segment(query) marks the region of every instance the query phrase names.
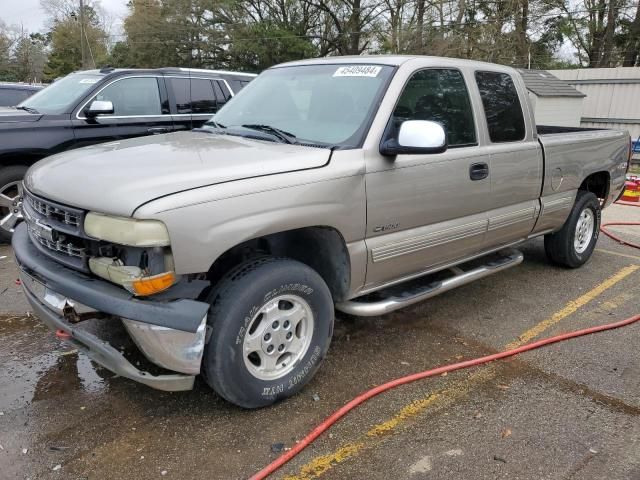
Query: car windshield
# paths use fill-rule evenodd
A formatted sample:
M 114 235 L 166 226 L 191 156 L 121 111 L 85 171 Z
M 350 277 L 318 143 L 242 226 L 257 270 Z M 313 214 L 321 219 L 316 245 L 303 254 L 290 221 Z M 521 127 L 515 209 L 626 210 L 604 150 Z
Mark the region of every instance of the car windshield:
M 361 143 L 387 83 L 395 68 L 388 66 L 359 64 L 351 65 L 338 64 L 283 67 L 267 70 L 244 88 L 206 124 L 211 128 L 225 128 L 228 133 L 244 132 L 248 135 L 256 134 L 255 129 L 268 136 L 270 129 L 277 129 L 294 138 L 297 143 L 309 143 L 342 147 L 357 147 Z M 240 129 L 244 124 L 248 129 Z
M 47 87 L 22 102 L 18 106 L 33 110 L 39 113 L 52 114 L 59 114 L 67 112 L 71 110 L 93 84 L 97 83 L 104 76 L 78 73 L 76 74 L 71 74 L 56 81 Z

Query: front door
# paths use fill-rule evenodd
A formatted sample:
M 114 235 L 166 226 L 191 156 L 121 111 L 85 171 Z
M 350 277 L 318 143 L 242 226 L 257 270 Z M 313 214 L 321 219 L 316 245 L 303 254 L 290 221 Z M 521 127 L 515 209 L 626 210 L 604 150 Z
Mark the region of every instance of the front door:
M 167 102 L 162 100 L 165 96 L 163 79 L 152 76 L 137 76 L 117 79 L 103 88 L 94 96 L 77 112 L 72 116 L 76 142 L 75 146 L 80 147 L 97 143 L 155 134 L 167 133 L 173 131 L 173 124 Z M 100 115 L 94 118 L 87 117 L 84 111 L 94 100 L 111 101 L 114 107 L 114 114 Z
M 371 288 L 401 277 L 412 275 L 475 253 L 483 247 L 488 223 L 487 210 L 490 203 L 490 175 L 482 174 L 491 159 L 485 147 L 478 146 L 478 135 L 467 85 L 468 80 L 460 70 L 451 68 L 430 68 L 416 71 L 407 83 L 390 120 L 394 129 L 406 120 L 429 120 L 441 123 L 446 130 L 449 148 L 445 153 L 422 155 L 398 155 L 393 159 L 375 155 L 367 161 L 366 187 L 367 191 L 367 224 L 366 241 L 369 254 L 366 284 L 365 288 Z

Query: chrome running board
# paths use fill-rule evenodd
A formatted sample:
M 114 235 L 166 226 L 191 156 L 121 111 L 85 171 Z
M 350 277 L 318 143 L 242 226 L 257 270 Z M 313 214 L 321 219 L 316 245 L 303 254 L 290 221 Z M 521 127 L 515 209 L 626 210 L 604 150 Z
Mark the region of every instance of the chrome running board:
M 343 302 L 337 304 L 336 307 L 339 311 L 356 316 L 373 316 L 382 315 L 393 311 L 422 301 L 471 282 L 520 264 L 523 260 L 523 255 L 520 251 L 513 249 L 508 249 L 466 264 L 474 265 L 472 269 L 464 271 L 465 264 L 461 264 L 444 271 L 453 274 L 447 278 L 435 280 L 424 283 L 428 276 L 422 278 L 421 284 L 411 281 Z M 476 264 L 485 260 L 481 265 Z M 443 272 L 439 272 L 441 277 Z

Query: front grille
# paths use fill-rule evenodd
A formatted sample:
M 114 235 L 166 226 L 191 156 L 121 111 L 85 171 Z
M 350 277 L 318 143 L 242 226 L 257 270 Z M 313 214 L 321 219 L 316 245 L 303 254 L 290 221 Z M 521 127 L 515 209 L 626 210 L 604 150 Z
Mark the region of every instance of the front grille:
M 59 236 L 55 241 L 50 240 L 39 235 L 36 229 L 30 228 L 32 234 L 39 244 L 53 251 L 65 254 L 69 256 L 76 257 L 84 259 L 86 255 L 86 248 L 77 246 L 72 242 L 67 240 L 67 238 L 63 235 Z
M 77 212 L 73 212 L 67 209 L 58 207 L 36 198 L 29 193 L 26 198 L 31 207 L 38 213 L 46 217 L 70 226 L 79 227 L 80 223 L 81 214 Z
M 89 271 L 88 267 L 89 247 L 93 241 L 84 233 L 83 226 L 85 212 L 83 210 L 61 204 L 36 196 L 25 190 L 25 200 L 23 204 L 24 216 L 32 242 L 38 247 L 40 251 L 62 264 L 85 272 Z

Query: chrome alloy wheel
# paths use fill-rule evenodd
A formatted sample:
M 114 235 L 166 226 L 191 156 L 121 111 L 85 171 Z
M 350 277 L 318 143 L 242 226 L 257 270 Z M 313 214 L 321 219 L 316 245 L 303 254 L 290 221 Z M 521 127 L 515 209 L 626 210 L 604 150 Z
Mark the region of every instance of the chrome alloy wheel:
M 243 342 L 243 356 L 245 365 L 252 375 L 261 380 L 275 380 L 283 377 L 293 370 L 298 363 L 305 355 L 311 342 L 314 326 L 314 318 L 309 304 L 302 298 L 292 295 L 281 295 L 264 304 L 252 319 L 245 334 Z
M 574 239 L 574 248 L 577 253 L 583 253 L 588 247 L 594 234 L 594 230 L 595 220 L 593 210 L 586 208 L 581 212 L 576 225 L 576 229 Z
M 23 219 L 22 210 L 23 193 L 22 182 L 21 180 L 8 183 L 0 187 L 0 228 L 6 232 L 13 233 L 16 225 Z

